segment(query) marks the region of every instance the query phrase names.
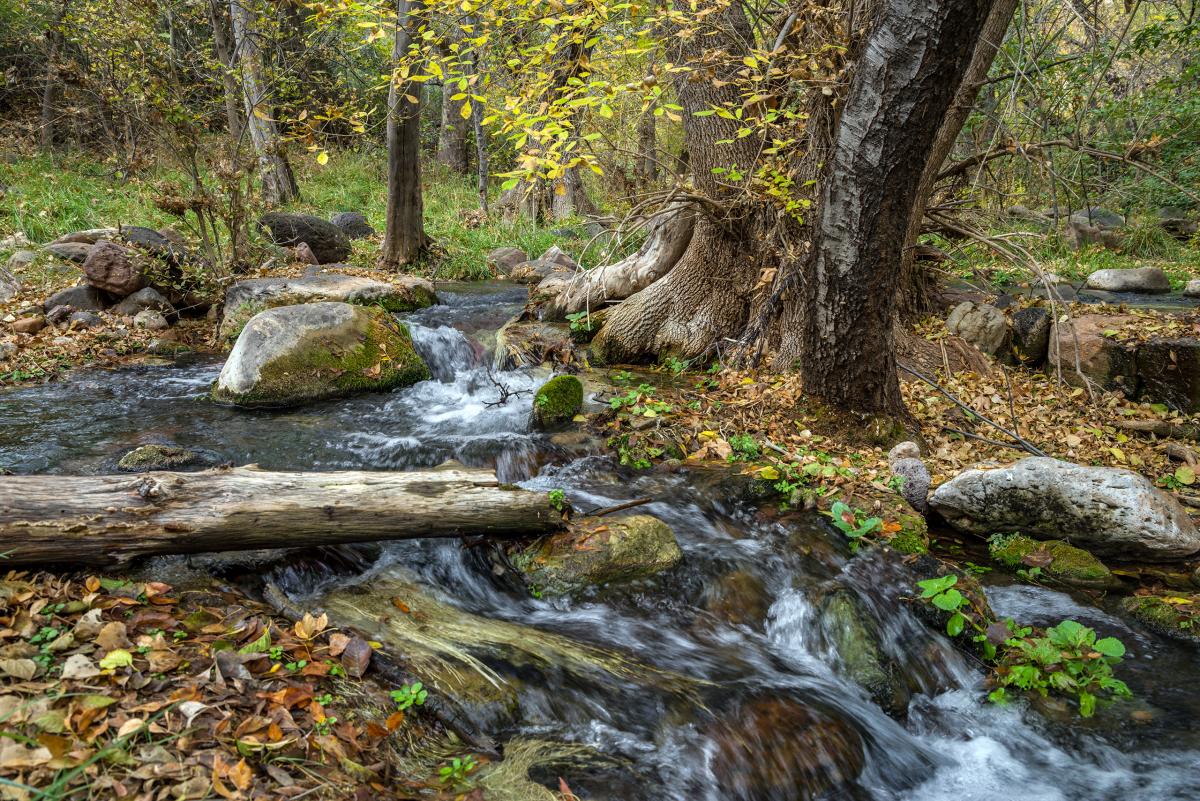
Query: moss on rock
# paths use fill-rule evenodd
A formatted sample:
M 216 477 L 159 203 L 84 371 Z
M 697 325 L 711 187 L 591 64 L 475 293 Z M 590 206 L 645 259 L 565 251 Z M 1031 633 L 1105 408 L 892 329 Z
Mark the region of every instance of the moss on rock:
M 1148 628 L 1164 636 L 1200 645 L 1200 594 L 1132 596 L 1122 600 L 1122 607 L 1124 611 Z
M 129 472 L 140 472 L 158 470 L 169 470 L 194 463 L 198 457 L 194 452 L 180 447 L 157 444 L 147 444 L 139 447 L 125 454 L 118 462 L 118 469 Z
M 875 702 L 889 712 L 900 713 L 907 707 L 909 696 L 907 689 L 898 679 L 895 667 L 883 652 L 878 638 L 867 621 L 867 615 L 852 592 L 840 587 L 825 598 L 821 611 L 821 621 L 823 630 L 833 643 L 846 676 L 867 691 Z
M 572 375 L 560 375 L 552 378 L 540 387 L 535 394 L 533 404 L 533 425 L 538 428 L 548 428 L 569 422 L 581 410 L 583 399 L 583 386 L 579 379 Z
M 532 591 L 545 595 L 568 595 L 593 587 L 647 578 L 672 567 L 682 559 L 682 552 L 669 526 L 651 515 L 635 515 L 611 519 L 596 518 L 577 522 L 566 532 L 543 537 L 525 546 L 511 546 L 508 559 L 525 577 Z
M 1064 584 L 1084 588 L 1105 588 L 1113 585 L 1115 580 L 1110 570 L 1091 553 L 1060 540 L 1039 541 L 1025 535 L 1013 534 L 991 537 L 988 544 L 990 557 L 996 562 L 1009 569 L 1040 567 L 1044 576 Z

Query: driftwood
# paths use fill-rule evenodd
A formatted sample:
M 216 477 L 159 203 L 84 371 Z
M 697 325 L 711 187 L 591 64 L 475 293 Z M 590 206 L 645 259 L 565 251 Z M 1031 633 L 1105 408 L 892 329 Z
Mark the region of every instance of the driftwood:
M 373 472 L 285 473 L 243 467 L 191 473 L 156 472 L 139 475 L 77 476 L 13 476 L 0 479 L 0 548 L 4 566 L 51 564 L 114 565 L 143 556 L 342 544 L 369 541 L 486 534 L 503 536 L 534 535 L 560 529 L 565 523 L 541 493 L 499 485 L 492 472 L 457 467 L 410 473 Z
M 1117 421 L 1117 426 L 1127 431 L 1164 438 L 1195 440 L 1200 441 L 1200 426 L 1185 424 L 1170 423 L 1166 421 L 1144 420 Z

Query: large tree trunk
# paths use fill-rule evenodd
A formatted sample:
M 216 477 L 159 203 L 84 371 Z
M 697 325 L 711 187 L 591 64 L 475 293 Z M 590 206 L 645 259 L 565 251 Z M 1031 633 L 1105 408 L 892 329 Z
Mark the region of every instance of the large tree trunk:
M 47 42 L 46 62 L 40 112 L 39 144 L 42 151 L 49 152 L 55 148 L 57 127 L 59 86 L 58 61 L 61 56 L 64 37 L 62 27 L 68 8 L 68 0 L 63 0 L 59 6 L 55 20 L 47 30 L 45 35 Z
M 562 516 L 551 508 L 544 493 L 500 486 L 491 471 L 460 468 L 407 473 L 378 472 L 280 473 L 245 467 L 192 473 L 157 472 L 140 475 L 88 476 L 18 476 L 5 478 L 0 504 L 0 553 L 6 553 L 4 564 L 14 566 L 71 563 L 104 566 L 153 555 L 314 546 L 381 540 L 485 534 L 501 535 L 538 534 L 564 527 Z
M 260 179 L 265 199 L 272 205 L 284 204 L 299 199 L 299 192 L 293 172 L 287 159 L 275 120 L 262 68 L 263 60 L 255 29 L 255 15 L 249 4 L 255 0 L 230 0 L 230 11 L 236 60 L 240 70 L 247 125 L 259 164 Z
M 915 259 L 917 242 L 922 229 L 925 212 L 934 190 L 938 176 L 974 106 L 980 86 L 986 79 L 996 55 L 1003 41 L 1019 0 L 995 0 L 977 44 L 969 67 L 940 126 L 932 149 L 924 168 L 907 230 L 903 258 L 903 270 L 901 303 L 903 312 L 910 314 L 924 313 L 932 310 L 929 287 L 925 272 Z
M 840 407 L 869 412 L 904 414 L 896 374 L 893 329 L 903 246 L 925 166 L 930 157 L 939 128 L 971 62 L 977 40 L 991 9 L 992 0 L 887 0 L 864 50 L 843 106 L 830 167 L 823 187 L 815 250 L 802 289 L 802 373 L 806 392 Z
M 387 195 L 386 228 L 379 264 L 384 269 L 396 270 L 417 260 L 429 246 L 423 225 L 423 202 L 420 160 L 420 139 L 421 85 L 396 74 L 392 79 L 388 100 L 387 134 Z M 393 51 L 393 64 L 400 65 L 408 55 L 413 40 L 411 28 L 415 22 L 414 15 L 421 9 L 420 0 L 397 0 L 397 23 Z M 414 74 L 419 70 L 411 65 L 408 74 Z
M 441 109 L 441 123 L 438 143 L 437 160 L 454 172 L 465 175 L 469 171 L 468 154 L 468 128 L 471 124 L 470 117 L 464 118 L 462 114 L 465 100 L 455 100 L 451 98 L 459 92 L 451 85 L 444 85 Z
M 228 11 L 220 0 L 210 0 L 209 5 L 210 17 L 213 33 L 214 52 L 221 71 L 221 76 L 224 89 L 224 96 L 227 125 L 230 136 L 235 140 L 240 139 L 243 131 L 242 113 L 238 87 L 235 72 L 234 46 L 230 36 Z

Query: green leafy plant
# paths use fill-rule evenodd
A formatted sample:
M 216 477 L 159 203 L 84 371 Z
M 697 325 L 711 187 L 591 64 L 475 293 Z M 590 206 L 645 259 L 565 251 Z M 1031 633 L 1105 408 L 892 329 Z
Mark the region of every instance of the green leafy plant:
M 443 784 L 457 788 L 469 785 L 469 775 L 477 768 L 477 764 L 472 756 L 468 756 L 460 758 L 456 757 L 448 764 L 439 769 L 439 779 Z
M 871 534 L 882 530 L 882 519 L 878 517 L 867 517 L 864 511 L 852 508 L 844 502 L 838 501 L 832 505 L 829 514 L 833 524 L 838 529 L 848 538 L 851 552 L 856 552 L 862 540 Z
M 613 397 L 610 401 L 610 408 L 616 411 L 625 411 L 633 415 L 638 415 L 648 417 L 656 417 L 661 414 L 670 412 L 672 408 L 669 404 L 654 398 L 656 390 L 652 385 L 643 383 L 623 395 Z
M 565 510 L 567 506 L 564 491 L 559 488 L 551 489 L 547 494 L 549 505 L 557 511 L 561 513 Z
M 424 704 L 427 697 L 428 693 L 421 682 L 415 682 L 410 685 L 403 685 L 401 688 L 391 691 L 390 695 L 399 710 L 404 710 L 414 706 L 420 706 Z
M 761 454 L 761 450 L 756 440 L 748 434 L 737 434 L 730 436 L 727 440 L 733 452 L 727 458 L 728 462 L 749 461 L 758 458 Z
M 592 329 L 592 323 L 590 315 L 587 311 L 581 311 L 575 313 L 567 314 L 566 318 L 569 323 L 570 331 L 579 333 L 589 333 Z

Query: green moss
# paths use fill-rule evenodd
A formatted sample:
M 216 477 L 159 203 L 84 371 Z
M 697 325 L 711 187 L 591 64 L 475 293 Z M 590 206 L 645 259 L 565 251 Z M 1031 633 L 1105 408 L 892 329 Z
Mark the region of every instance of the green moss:
M 376 305 L 391 313 L 408 312 L 428 307 L 437 303 L 436 294 L 425 286 L 413 286 L 405 288 L 404 294 L 391 295 L 367 305 Z M 347 302 L 356 303 L 355 299 L 351 299 Z
M 902 527 L 889 541 L 889 545 L 898 552 L 906 554 L 926 554 L 929 549 L 929 536 L 927 523 L 924 518 L 916 514 L 902 514 L 897 516 L 896 522 Z
M 137 472 L 153 470 L 166 470 L 186 465 L 194 461 L 197 457 L 194 453 L 183 448 L 153 444 L 141 446 L 124 455 L 118 462 L 119 469 L 131 472 Z
M 528 583 L 543 595 L 564 595 L 576 593 L 589 587 L 646 578 L 674 566 L 683 556 L 670 528 L 659 519 L 646 515 L 635 515 L 616 519 L 574 523 L 570 531 L 541 538 L 526 547 L 514 547 L 509 554 L 510 563 L 524 574 Z
M 257 314 L 267 309 L 266 305 L 260 302 L 243 302 L 231 311 L 226 311 L 221 321 L 220 336 L 224 339 L 231 342 L 236 341 L 248 321 Z
M 864 613 L 854 595 L 849 590 L 839 589 L 825 599 L 822 610 L 822 628 L 835 645 L 839 660 L 848 677 L 868 692 L 877 703 L 888 709 L 903 709 L 906 705 L 907 695 L 897 681 L 882 651 L 877 637 L 866 622 Z
M 369 391 L 380 391 L 411 385 L 432 377 L 429 368 L 413 347 L 410 334 L 405 326 L 383 311 L 374 311 L 359 341 L 347 348 L 311 347 L 292 355 L 264 364 L 255 390 L 239 395 L 224 392 L 214 386 L 213 396 L 215 400 L 247 407 L 275 407 L 297 405 L 311 401 Z
M 547 427 L 567 423 L 581 410 L 583 398 L 583 387 L 579 379 L 571 375 L 560 375 L 552 378 L 538 389 L 534 397 L 533 408 L 534 423 L 539 427 Z
M 1193 594 L 1186 596 L 1132 596 L 1122 600 L 1122 609 L 1148 628 L 1165 636 L 1195 643 L 1200 643 L 1200 613 L 1194 610 L 1200 609 L 1200 595 Z M 1168 602 L 1168 598 L 1173 599 L 1175 603 Z
M 1110 586 L 1114 581 L 1109 569 L 1093 555 L 1086 551 L 1059 540 L 1039 541 L 1021 534 L 993 536 L 989 541 L 989 554 L 995 562 L 1010 569 L 1024 569 L 1035 565 L 1041 567 L 1043 575 L 1059 582 L 1073 586 L 1100 588 Z M 1045 565 L 1040 564 L 1047 556 L 1050 561 Z M 1030 559 L 1031 554 L 1039 554 L 1038 558 Z

